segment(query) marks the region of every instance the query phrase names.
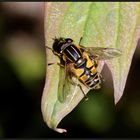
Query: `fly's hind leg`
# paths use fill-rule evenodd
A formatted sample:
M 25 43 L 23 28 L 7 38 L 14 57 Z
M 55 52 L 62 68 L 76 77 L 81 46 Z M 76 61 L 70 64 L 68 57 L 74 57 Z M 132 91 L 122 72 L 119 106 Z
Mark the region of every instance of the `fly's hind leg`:
M 87 95 L 85 94 L 80 84 L 77 84 L 77 87 L 78 85 L 81 90 L 84 96 L 86 102 L 88 99 Z
M 72 80 L 72 75 L 70 75 L 70 77 L 69 81 L 71 84 L 79 87 L 83 94 L 86 102 L 88 99 L 87 95 L 85 94 L 80 84 L 79 84 L 73 81 L 75 80 Z M 78 79 L 77 78 L 77 80 L 78 80 Z
M 102 82 L 105 82 L 105 79 L 100 73 L 99 76 Z

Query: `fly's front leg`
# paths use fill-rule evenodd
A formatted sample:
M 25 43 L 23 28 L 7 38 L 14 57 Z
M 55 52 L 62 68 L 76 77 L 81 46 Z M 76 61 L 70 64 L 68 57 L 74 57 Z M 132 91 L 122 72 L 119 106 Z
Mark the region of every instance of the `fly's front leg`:
M 82 36 L 79 41 L 79 45 L 81 46 L 81 42 L 83 38 Z
M 56 62 L 58 63 L 55 62 L 53 63 L 48 63 L 48 67 L 49 66 L 56 64 L 59 65 L 59 66 L 64 68 L 64 65 L 60 63 Z
M 56 62 L 52 62 L 54 63 L 49 63 L 46 65 L 50 66 L 56 64 Z M 53 49 L 47 46 L 45 46 L 45 47 L 53 52 Z
M 60 60 L 60 64 L 59 62 L 49 63 L 48 62 L 48 66 L 55 64 L 59 65 L 59 66 L 64 68 L 65 66 L 65 62 L 61 57 Z

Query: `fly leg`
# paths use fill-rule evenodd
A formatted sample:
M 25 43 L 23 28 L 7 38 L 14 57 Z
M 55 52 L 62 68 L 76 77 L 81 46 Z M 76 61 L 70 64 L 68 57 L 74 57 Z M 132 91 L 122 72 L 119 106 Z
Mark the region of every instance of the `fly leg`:
M 81 46 L 81 42 L 83 38 L 82 36 L 79 41 L 79 45 Z
M 60 59 L 60 63 L 56 62 L 52 63 L 48 63 L 48 66 L 55 64 L 58 64 L 59 66 L 64 68 L 65 66 L 65 62 L 61 57 Z
M 47 46 L 45 46 L 45 47 L 53 52 L 53 49 Z M 55 62 L 53 63 L 49 63 L 47 64 L 48 66 L 56 64 Z
M 85 94 L 81 86 L 81 85 L 76 82 L 75 83 L 72 79 L 72 75 L 70 75 L 70 77 L 69 81 L 71 84 L 79 87 L 83 94 L 86 102 L 88 99 L 87 95 Z M 78 79 L 77 78 L 77 80 L 78 80 Z
M 47 46 L 45 46 L 45 47 L 53 52 L 53 49 Z
M 64 68 L 64 65 L 60 63 L 56 62 L 58 63 L 55 62 L 53 63 L 48 63 L 48 67 L 49 66 L 56 64 L 59 65 L 59 66 Z
M 85 94 L 80 84 L 77 84 L 77 87 L 78 85 L 81 90 L 84 96 L 86 102 L 88 99 L 87 95 Z
M 54 63 L 56 62 L 52 63 L 49 63 L 47 64 L 48 66 L 56 64 Z
M 99 74 L 99 76 L 102 82 L 105 82 L 105 80 L 101 74 Z

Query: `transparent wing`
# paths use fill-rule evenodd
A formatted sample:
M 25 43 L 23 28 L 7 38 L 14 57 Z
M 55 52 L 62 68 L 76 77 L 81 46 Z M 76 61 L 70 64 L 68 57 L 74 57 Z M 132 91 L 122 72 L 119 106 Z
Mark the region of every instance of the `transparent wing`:
M 102 60 L 111 59 L 115 57 L 117 57 L 121 55 L 123 53 L 119 50 L 114 48 L 108 48 L 94 47 L 83 47 L 82 45 L 82 49 L 87 52 L 90 56 L 91 57 L 94 59 Z
M 75 89 L 77 85 L 72 85 L 72 80 L 71 82 L 72 78 L 71 76 L 72 76 L 67 66 L 65 65 L 64 69 L 63 67 L 60 67 L 60 72 L 59 77 L 60 81 L 59 79 L 59 83 L 58 87 L 59 85 L 58 90 L 58 100 L 63 103 L 63 101 L 64 103 L 69 96 L 70 98 L 69 94 L 70 95 L 74 92 L 74 88 Z

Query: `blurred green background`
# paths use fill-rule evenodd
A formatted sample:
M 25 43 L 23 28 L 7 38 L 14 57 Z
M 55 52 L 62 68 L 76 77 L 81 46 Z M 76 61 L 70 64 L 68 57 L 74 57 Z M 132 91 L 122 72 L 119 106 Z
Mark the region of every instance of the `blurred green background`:
M 44 2 L 10 2 L 2 3 L 1 1 L 0 6 L 0 56 L 0 137 L 3 138 L 136 138 L 140 137 L 140 73 L 139 75 L 140 67 L 140 45 L 138 45 L 134 56 L 125 89 L 123 96 L 119 103 L 115 107 L 113 100 L 113 86 L 110 72 L 106 65 L 104 68 L 102 74 L 106 80 L 101 89 L 95 92 L 92 91 L 88 94 L 89 100 L 85 102 L 84 100 L 68 115 L 62 121 L 59 126 L 67 129 L 69 133 L 60 134 L 49 129 L 43 120 L 41 112 L 41 98 L 45 82 L 45 67 L 46 62 L 45 58 L 46 52 L 45 54 L 44 25 Z

